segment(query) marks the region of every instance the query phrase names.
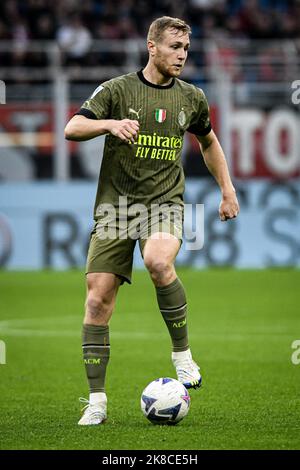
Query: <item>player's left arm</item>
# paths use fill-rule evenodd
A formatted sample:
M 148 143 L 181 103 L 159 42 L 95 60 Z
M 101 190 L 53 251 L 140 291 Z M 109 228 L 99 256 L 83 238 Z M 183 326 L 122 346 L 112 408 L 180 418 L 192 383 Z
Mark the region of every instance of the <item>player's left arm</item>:
M 219 208 L 219 215 L 222 222 L 236 217 L 239 212 L 239 204 L 237 198 L 235 189 L 232 183 L 227 164 L 223 150 L 213 130 L 211 130 L 207 135 L 203 136 L 195 135 L 200 144 L 201 151 L 203 155 L 206 166 L 210 172 L 215 178 L 220 188 L 222 195 L 222 197 Z

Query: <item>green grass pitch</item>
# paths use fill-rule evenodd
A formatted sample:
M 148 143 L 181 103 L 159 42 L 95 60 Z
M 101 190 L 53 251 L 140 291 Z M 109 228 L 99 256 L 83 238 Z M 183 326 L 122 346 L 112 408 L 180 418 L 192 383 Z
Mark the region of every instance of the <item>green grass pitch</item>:
M 156 305 L 154 288 L 145 272 L 134 272 L 133 285 L 121 287 L 111 325 L 111 357 L 107 378 L 108 410 L 109 418 L 105 425 L 87 428 L 76 426 L 80 413 L 79 396 L 88 396 L 81 356 L 81 324 L 85 292 L 84 275 L 78 271 L 65 272 L 0 273 L 0 339 L 6 343 L 6 365 L 0 365 L 0 449 L 185 449 L 300 449 L 300 366 L 292 363 L 292 342 L 300 337 L 300 270 L 239 271 L 222 269 L 198 271 L 183 269 L 178 272 L 185 286 L 188 298 L 190 342 L 194 357 L 200 363 L 203 376 L 203 388 L 197 391 L 191 390 L 191 408 L 189 414 L 179 425 L 172 427 L 154 426 L 145 419 L 140 410 L 140 396 L 143 389 L 150 381 L 162 376 L 175 376 L 170 357 L 170 342 L 167 331 Z

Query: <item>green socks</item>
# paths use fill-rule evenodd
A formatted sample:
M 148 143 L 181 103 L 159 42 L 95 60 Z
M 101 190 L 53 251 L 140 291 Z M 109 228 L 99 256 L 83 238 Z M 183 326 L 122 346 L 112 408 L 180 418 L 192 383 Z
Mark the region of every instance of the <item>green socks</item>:
M 186 312 L 187 308 L 185 292 L 180 280 L 177 277 L 172 283 L 167 286 L 161 287 L 156 287 L 157 300 L 161 313 L 168 328 L 171 338 L 174 352 L 184 351 L 189 349 L 188 338 Z
M 109 333 L 109 327 L 90 325 L 84 324 L 82 331 L 82 340 L 83 356 L 85 367 L 90 389 L 90 393 L 104 392 L 106 369 L 109 359 L 110 352 Z
M 106 369 L 109 359 L 110 352 L 109 331 L 109 326 L 99 326 L 84 324 L 82 331 L 82 339 L 83 357 L 90 390 L 90 393 L 97 393 L 105 391 L 105 381 Z M 182 284 L 178 278 L 167 286 L 161 287 L 156 287 L 157 298 L 159 307 L 170 334 L 174 352 L 186 351 L 189 347 L 188 338 L 186 312 L 187 307 L 185 293 Z

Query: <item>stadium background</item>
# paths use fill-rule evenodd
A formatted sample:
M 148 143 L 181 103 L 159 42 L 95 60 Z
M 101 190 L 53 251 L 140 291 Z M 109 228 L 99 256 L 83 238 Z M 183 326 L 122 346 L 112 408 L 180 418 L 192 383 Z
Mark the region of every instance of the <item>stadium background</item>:
M 205 218 L 204 248 L 198 251 L 187 251 L 185 243 L 178 258 L 181 275 L 187 281 L 192 308 L 204 312 L 200 320 L 194 319 L 194 343 L 198 326 L 201 339 L 199 349 L 203 357 L 213 342 L 227 349 L 226 334 L 234 335 L 234 351 L 230 349 L 227 370 L 233 372 L 238 356 L 240 370 L 251 375 L 250 363 L 260 370 L 259 377 L 272 377 L 264 385 L 267 391 L 280 366 L 285 371 L 286 401 L 274 421 L 270 414 L 270 430 L 274 431 L 285 411 L 291 421 L 282 424 L 287 433 L 285 437 L 266 432 L 265 441 L 257 434 L 246 431 L 243 440 L 233 435 L 221 442 L 216 435 L 184 443 L 185 448 L 216 447 L 297 447 L 297 440 L 291 429 L 297 429 L 295 388 L 299 386 L 299 370 L 290 360 L 292 342 L 299 337 L 299 320 L 300 212 L 300 136 L 299 132 L 300 44 L 300 2 L 275 0 L 191 0 L 187 1 L 97 0 L 52 2 L 47 0 L 8 0 L 0 5 L 0 219 L 1 312 L 0 337 L 7 346 L 7 365 L 0 368 L 3 388 L 17 394 L 23 389 L 16 376 L 16 362 L 23 352 L 24 342 L 28 341 L 23 376 L 41 379 L 31 360 L 38 349 L 38 342 L 48 341 L 49 354 L 44 357 L 51 362 L 66 329 L 69 342 L 68 354 L 77 349 L 84 292 L 82 274 L 92 222 L 92 211 L 103 146 L 103 137 L 81 143 L 65 142 L 63 131 L 66 121 L 102 81 L 143 67 L 147 59 L 145 37 L 151 20 L 164 14 L 186 18 L 193 30 L 191 50 L 182 78 L 203 88 L 210 103 L 213 127 L 222 143 L 239 197 L 242 212 L 238 219 L 221 225 L 218 218 L 219 189 L 200 158 L 198 145 L 192 135 L 186 136 L 183 154 L 183 163 L 187 179 L 186 202 L 203 203 Z M 60 435 L 56 442 L 38 437 L 33 430 L 32 439 L 24 437 L 20 428 L 13 437 L 8 430 L 2 446 L 13 448 L 74 447 L 76 439 L 67 444 Z M 134 285 L 121 291 L 118 309 L 127 311 L 128 333 L 138 327 L 137 306 L 133 306 Z M 210 319 L 220 328 L 215 338 L 208 320 L 214 287 L 225 300 L 215 306 L 216 316 Z M 139 290 L 154 296 L 144 271 L 133 277 Z M 79 363 L 66 360 L 67 374 L 77 367 L 76 378 L 84 394 L 84 383 Z M 150 447 L 179 445 L 169 430 L 170 444 L 163 443 L 152 430 Z M 157 315 L 154 302 L 144 308 L 155 312 L 146 322 L 154 322 Z M 210 350 L 207 368 L 221 359 Z M 34 385 L 30 382 L 27 397 L 37 398 Z M 255 363 L 255 343 L 258 351 L 267 354 L 266 364 L 260 355 Z M 217 400 L 207 404 L 213 418 L 217 404 Z M 253 349 L 244 352 L 250 331 Z M 123 331 L 122 318 L 116 317 L 116 330 Z M 140 256 L 136 252 L 135 267 L 142 267 Z M 29 341 L 32 331 L 35 337 L 36 350 Z M 197 298 L 199 280 L 202 288 L 201 299 Z M 228 293 L 235 291 L 234 307 Z M 149 379 L 140 376 L 140 388 Z M 14 416 L 8 414 L 8 422 L 15 425 Z M 256 301 L 248 297 L 250 285 Z M 136 299 L 137 304 L 144 309 L 143 299 Z M 102 445 L 119 446 L 106 440 Z M 193 221 L 187 217 L 186 224 L 192 227 Z M 244 382 L 244 375 L 240 374 L 240 387 Z M 2 399 L 4 415 L 8 410 Z M 120 445 L 128 446 L 129 438 Z M 160 373 L 153 370 L 153 379 Z M 254 404 L 249 412 L 256 413 Z M 16 406 L 25 406 L 22 400 Z

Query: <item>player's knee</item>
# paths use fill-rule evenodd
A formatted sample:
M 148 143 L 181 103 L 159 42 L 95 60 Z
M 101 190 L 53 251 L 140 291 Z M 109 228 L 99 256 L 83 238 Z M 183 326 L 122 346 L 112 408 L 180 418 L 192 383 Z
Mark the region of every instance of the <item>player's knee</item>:
M 102 317 L 105 318 L 109 312 L 112 307 L 111 306 L 109 301 L 105 297 L 105 296 L 92 291 L 88 295 L 86 302 L 86 309 L 89 315 L 94 319 L 98 319 Z
M 144 258 L 145 265 L 149 272 L 152 278 L 156 278 L 159 277 L 159 278 L 167 276 L 168 274 L 172 272 L 172 263 L 168 260 L 163 258 L 159 259 L 152 256 Z

